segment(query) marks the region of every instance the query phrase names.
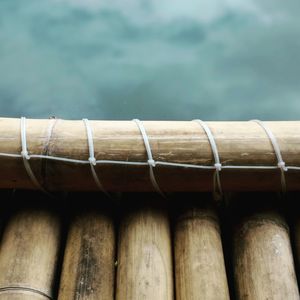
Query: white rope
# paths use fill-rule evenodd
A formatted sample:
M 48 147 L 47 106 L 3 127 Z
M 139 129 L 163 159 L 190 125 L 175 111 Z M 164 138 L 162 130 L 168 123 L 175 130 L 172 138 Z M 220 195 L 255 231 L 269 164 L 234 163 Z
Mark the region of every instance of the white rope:
M 172 162 L 155 161 L 156 166 L 160 165 L 172 167 L 193 168 L 196 169 L 215 170 L 215 166 L 204 165 L 188 164 Z M 90 164 L 90 162 L 86 160 L 73 159 L 64 157 L 60 157 L 44 155 L 30 155 L 30 159 L 35 158 L 51 160 L 77 164 Z M 278 166 L 254 165 L 241 166 L 235 165 L 225 165 L 227 166 L 222 165 L 222 170 L 226 169 L 249 170 L 249 169 L 256 170 L 254 169 L 261 170 L 269 170 L 278 169 Z M 97 160 L 96 163 L 99 164 L 108 164 L 138 166 L 146 166 L 149 164 L 146 162 L 120 161 L 108 160 Z M 18 154 L 5 153 L 1 152 L 0 155 L 1 157 L 22 158 L 22 155 Z M 287 166 L 286 168 L 290 170 L 299 170 L 300 172 L 300 167 L 296 166 Z
M 187 164 L 174 162 L 154 161 L 153 158 L 151 149 L 146 132 L 142 130 L 141 132 L 143 136 L 144 141 L 148 157 L 148 161 L 149 162 L 104 160 L 96 160 L 95 163 L 98 164 L 124 165 L 133 166 L 150 166 L 150 174 L 152 183 L 155 187 L 155 182 L 160 192 L 160 190 L 154 176 L 153 167 L 158 165 L 170 167 L 188 168 L 208 170 L 215 170 L 217 173 L 224 169 L 239 170 L 274 170 L 280 168 L 283 174 L 281 180 L 285 180 L 283 171 L 284 173 L 288 170 L 300 171 L 300 166 L 285 166 L 284 162 L 282 159 L 281 152 L 275 137 L 269 129 L 268 135 L 272 143 L 278 160 L 278 166 L 270 165 L 221 165 L 218 153 L 214 139 L 211 139 L 212 135 L 208 134 L 214 157 L 216 163 L 212 166 L 208 165 Z M 42 159 L 65 162 L 75 164 L 89 164 L 94 163 L 93 156 L 90 151 L 90 156 L 88 160 L 83 160 L 64 157 L 59 157 L 47 155 L 43 155 L 35 154 L 29 155 L 27 147 L 26 134 L 26 120 L 23 116 L 21 119 L 21 134 L 22 150 L 21 154 L 8 153 L 0 152 L 0 157 L 22 158 L 27 172 L 34 184 L 48 194 L 43 187 L 42 188 L 32 171 L 28 160 L 33 159 Z M 89 151 L 93 149 L 93 145 L 89 144 Z M 205 123 L 204 122 L 204 127 L 209 129 Z M 205 133 L 211 132 L 209 130 Z M 285 186 L 283 181 L 283 187 Z M 144 132 L 144 136 L 142 132 Z
M 223 195 L 220 177 L 220 173 L 222 169 L 222 165 L 220 161 L 218 149 L 213 135 L 210 129 L 204 121 L 197 119 L 192 121 L 196 122 L 202 127 L 206 134 L 208 138 L 211 147 L 215 162 L 214 167 L 215 168 L 214 177 L 213 184 L 214 182 L 214 192 L 215 198 L 219 200 L 221 197 L 222 199 L 222 193 Z
M 29 177 L 35 186 L 42 191 L 48 195 L 50 194 L 41 186 L 33 172 L 30 165 L 29 161 L 31 157 L 30 156 L 28 152 L 26 134 L 26 119 L 25 117 L 21 117 L 20 122 L 21 142 L 21 156 L 23 159 L 24 166 Z
M 91 171 L 92 175 L 97 186 L 103 193 L 109 197 L 111 197 L 109 195 L 104 188 L 96 172 L 95 167 L 97 165 L 97 161 L 95 157 L 94 150 L 93 134 L 92 129 L 88 120 L 89 119 L 84 118 L 83 121 L 85 125 L 87 136 L 89 152 L 89 156 L 88 161 L 90 163 Z
M 135 122 L 139 129 L 141 133 L 143 139 L 147 154 L 148 158 L 148 160 L 147 162 L 149 166 L 150 178 L 152 184 L 154 188 L 161 196 L 165 197 L 164 193 L 161 190 L 157 182 L 154 174 L 154 170 L 153 170 L 156 165 L 156 163 L 154 159 L 153 158 L 151 147 L 149 141 L 149 139 L 143 124 L 140 120 L 136 119 L 133 119 L 134 123 Z
M 253 120 L 251 121 L 255 122 L 263 128 L 269 138 L 275 152 L 276 157 L 278 162 L 277 164 L 277 168 L 279 168 L 281 172 L 281 180 L 282 192 L 285 193 L 287 189 L 286 187 L 286 183 L 285 172 L 289 171 L 282 157 L 280 148 L 277 140 L 270 128 L 263 122 L 259 120 Z

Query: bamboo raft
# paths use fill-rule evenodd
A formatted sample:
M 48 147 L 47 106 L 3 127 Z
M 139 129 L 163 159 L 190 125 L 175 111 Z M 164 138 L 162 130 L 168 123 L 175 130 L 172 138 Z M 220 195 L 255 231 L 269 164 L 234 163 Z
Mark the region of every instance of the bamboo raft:
M 243 300 L 288 299 L 300 299 L 298 280 L 300 273 L 300 214 L 298 210 L 300 183 L 300 122 L 266 122 L 263 126 L 256 122 L 207 122 L 208 129 L 197 122 L 144 122 L 142 127 L 134 121 L 90 121 L 88 127 L 86 121 L 42 120 L 4 119 L 0 120 L 0 194 L 2 199 L 0 213 L 0 300 L 80 300 L 112 299 L 121 300 L 192 300 L 239 299 Z M 221 201 L 216 202 L 213 196 L 216 191 L 221 192 Z

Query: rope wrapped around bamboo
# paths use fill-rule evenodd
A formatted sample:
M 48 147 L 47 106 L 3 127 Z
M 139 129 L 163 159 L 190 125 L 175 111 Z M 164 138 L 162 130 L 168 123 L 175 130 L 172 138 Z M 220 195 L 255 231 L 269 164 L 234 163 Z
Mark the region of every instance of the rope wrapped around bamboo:
M 86 129 L 83 121 L 68 121 L 57 119 L 53 120 L 27 120 L 26 128 L 29 163 L 37 180 L 48 191 L 91 191 L 99 188 L 95 183 L 91 173 Z M 213 176 L 215 169 L 215 162 L 210 143 L 204 130 L 195 122 L 187 121 L 144 121 L 144 126 L 148 135 L 153 155 L 152 165 L 157 183 L 163 192 L 186 191 L 212 191 L 214 187 Z M 281 187 L 280 168 L 273 147 L 265 131 L 256 122 L 207 122 L 217 144 L 221 165 L 217 167 L 221 170 L 221 183 L 224 191 L 279 191 Z M 108 191 L 154 191 L 149 178 L 149 164 L 144 142 L 140 132 L 135 123 L 131 121 L 90 121 L 93 134 L 95 157 L 98 162 L 94 167 L 103 187 Z M 1 118 L 0 123 L 0 188 L 17 188 L 36 189 L 25 170 L 21 157 L 8 157 L 1 154 L 21 154 L 20 119 Z M 300 122 L 266 122 L 278 142 L 285 164 L 288 168 L 285 176 L 288 190 L 300 190 L 300 169 L 290 167 L 300 167 Z M 81 160 L 86 163 L 74 163 L 43 158 L 34 158 L 34 155 L 40 155 Z M 183 164 L 180 166 L 164 165 L 163 162 Z M 139 163 L 128 165 L 119 161 Z

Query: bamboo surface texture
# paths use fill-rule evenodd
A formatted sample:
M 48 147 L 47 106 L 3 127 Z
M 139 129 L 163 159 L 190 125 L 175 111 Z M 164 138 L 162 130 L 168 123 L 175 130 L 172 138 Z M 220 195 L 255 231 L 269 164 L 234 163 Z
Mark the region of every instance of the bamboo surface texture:
M 289 235 L 288 227 L 285 221 L 280 214 L 274 211 L 257 213 L 245 219 L 236 230 L 234 237 L 234 253 L 233 251 L 235 281 L 236 287 L 237 299 L 246 300 L 268 299 L 279 300 L 285 299 L 294 300 L 299 300 L 299 295 Z
M 171 236 L 167 212 L 158 208 L 145 207 L 136 210 L 125 215 L 120 227 L 118 254 L 118 266 L 116 292 L 116 300 L 130 300 L 173 300 L 173 282 L 172 259 Z
M 175 255 L 176 300 L 198 300 L 202 299 L 211 300 L 217 299 L 222 300 L 230 300 L 226 275 L 223 253 L 219 223 L 218 217 L 212 208 L 206 208 L 194 207 L 185 209 L 178 217 L 175 227 L 175 243 L 174 247 Z
M 211 166 L 215 163 L 209 141 L 201 126 L 195 122 L 175 121 L 145 121 L 144 125 L 147 132 L 155 161 L 160 161 Z M 277 166 L 277 160 L 271 143 L 265 131 L 255 122 L 207 122 L 215 138 L 222 166 Z M 88 160 L 89 155 L 86 131 L 83 121 L 67 121 L 59 119 L 52 120 L 27 120 L 27 143 L 29 154 L 40 154 L 75 159 Z M 95 156 L 97 160 L 106 160 L 146 162 L 148 159 L 141 134 L 135 123 L 131 121 L 89 121 L 94 135 Z M 88 191 L 97 190 L 89 164 L 77 164 L 31 157 L 29 161 L 37 180 L 49 191 Z M 149 176 L 149 166 L 105 164 L 97 164 L 96 171 L 105 189 L 109 191 L 153 191 Z M 159 185 L 163 191 L 169 192 L 180 191 L 211 191 L 213 187 L 213 170 L 207 170 L 157 165 L 154 169 L 155 176 Z M 222 169 L 221 174 L 223 191 L 280 191 L 280 169 L 262 170 L 253 170 Z M 277 139 L 284 160 L 287 166 L 300 166 L 300 122 L 266 122 Z M 35 189 L 25 170 L 22 158 L 5 157 L 0 156 L 0 188 L 20 188 Z M 16 154 L 21 154 L 20 125 L 20 119 L 0 118 L 0 152 Z M 285 173 L 288 190 L 300 190 L 300 170 L 290 170 Z
M 111 217 L 99 211 L 81 213 L 74 217 L 71 223 L 68 236 L 65 253 L 58 300 L 82 299 L 87 300 L 97 300 L 101 299 L 114 300 L 114 280 L 115 258 L 115 241 L 113 221 Z
M 47 300 L 54 297 L 54 287 L 56 271 L 58 261 L 59 247 L 61 238 L 60 235 L 60 224 L 59 220 L 55 214 L 42 210 L 28 210 L 15 214 L 9 221 L 4 231 L 1 243 L 0 254 L 0 300 Z

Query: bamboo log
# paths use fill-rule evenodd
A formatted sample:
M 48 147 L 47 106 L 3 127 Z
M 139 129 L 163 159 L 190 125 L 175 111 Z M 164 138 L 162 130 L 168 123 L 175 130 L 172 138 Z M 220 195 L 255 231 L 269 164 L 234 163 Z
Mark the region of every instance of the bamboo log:
M 198 123 L 192 122 L 168 122 L 146 121 L 144 124 L 149 137 L 155 161 L 161 161 L 213 166 L 214 162 L 210 144 L 205 133 Z M 207 122 L 215 137 L 221 159 L 222 165 L 277 166 L 277 160 L 272 146 L 264 130 L 257 124 L 253 122 Z M 87 160 L 89 156 L 87 139 L 84 125 L 82 121 L 46 120 L 27 120 L 27 143 L 30 154 L 41 154 L 76 159 Z M 94 137 L 95 155 L 98 160 L 107 160 L 147 162 L 148 159 L 140 132 L 135 123 L 131 121 L 90 121 Z M 82 190 L 97 190 L 89 165 L 75 164 L 36 158 L 30 158 L 30 164 L 39 182 L 47 189 L 51 191 L 60 190 L 69 191 Z M 95 168 L 106 190 L 111 191 L 153 191 L 149 176 L 149 166 L 136 166 L 105 164 L 98 164 Z M 154 173 L 160 186 L 166 192 L 183 191 L 210 191 L 214 188 L 212 178 L 214 170 L 206 170 L 156 165 Z M 222 169 L 221 178 L 223 189 L 230 191 L 276 191 L 280 190 L 280 173 L 278 169 L 270 170 L 236 170 Z M 288 166 L 300 166 L 300 122 L 266 122 L 276 137 L 280 146 L 283 158 Z M 31 189 L 35 188 L 26 172 L 21 158 L 0 157 L 0 188 L 24 188 Z M 20 120 L 3 118 L 0 121 L 0 152 L 21 153 L 20 132 Z M 288 190 L 300 190 L 300 171 L 290 170 L 286 174 Z M 50 123 L 55 125 L 50 129 Z
M 280 214 L 274 211 L 257 213 L 245 219 L 237 229 L 234 236 L 234 267 L 236 291 L 238 299 L 256 300 L 263 299 L 285 299 L 294 300 L 299 299 L 299 295 L 294 266 L 287 224 Z
M 176 293 L 176 299 L 181 300 L 189 299 L 190 300 L 204 299 L 211 300 L 217 299 L 221 300 L 230 299 L 229 295 L 220 232 L 218 217 L 213 209 L 209 207 L 199 207 L 199 205 L 192 208 L 185 208 L 178 218 L 175 227 L 175 259 Z
M 88 300 L 113 299 L 114 295 L 115 244 L 114 229 L 112 218 L 101 211 L 95 211 L 93 212 L 86 212 L 78 215 L 72 220 L 69 231 L 65 252 L 59 295 L 58 300 L 64 300 L 77 299 Z
M 47 300 L 53 298 L 54 294 L 55 275 L 59 253 L 60 235 L 60 225 L 56 214 L 41 210 L 27 210 L 15 214 L 10 220 L 5 228 L 0 248 L 0 300 Z
M 172 267 L 171 240 L 167 213 L 159 208 L 147 207 L 142 209 L 138 209 L 126 215 L 121 224 L 119 237 L 117 282 L 116 295 L 116 300 L 124 300 L 128 299 L 133 300 L 173 300 L 173 280 Z

